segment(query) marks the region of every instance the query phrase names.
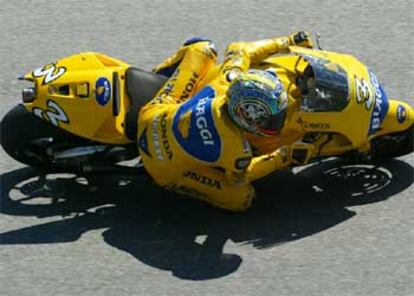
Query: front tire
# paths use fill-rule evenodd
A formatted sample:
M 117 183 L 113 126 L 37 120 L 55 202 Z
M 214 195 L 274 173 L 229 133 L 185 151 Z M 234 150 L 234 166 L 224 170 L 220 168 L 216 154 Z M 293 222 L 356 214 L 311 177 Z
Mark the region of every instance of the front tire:
M 410 125 L 412 126 L 406 130 L 400 132 L 392 133 L 380 136 L 371 140 L 371 156 L 374 160 L 378 160 L 389 159 L 409 154 L 414 151 L 414 125 Z

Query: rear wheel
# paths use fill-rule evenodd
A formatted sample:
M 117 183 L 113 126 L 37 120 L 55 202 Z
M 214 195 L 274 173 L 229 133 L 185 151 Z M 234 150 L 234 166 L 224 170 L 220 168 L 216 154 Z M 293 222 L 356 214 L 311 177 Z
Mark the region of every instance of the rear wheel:
M 48 122 L 39 118 L 25 109 L 23 105 L 18 105 L 11 110 L 6 114 L 1 122 L 1 144 L 6 153 L 16 160 L 27 165 L 41 169 L 47 172 L 71 172 L 76 173 L 83 172 L 87 166 L 90 171 L 92 166 L 99 167 L 100 172 L 109 173 L 115 168 L 114 166 L 117 162 L 134 158 L 138 155 L 136 147 L 132 145 L 118 146 L 103 144 L 79 137 L 59 128 L 54 126 Z
M 58 143 L 73 143 L 73 144 L 87 141 L 56 127 L 49 123 L 37 117 L 25 109 L 23 105 L 18 105 L 9 111 L 4 117 L 1 122 L 1 144 L 6 153 L 19 162 L 35 167 L 45 169 L 52 169 L 52 164 L 46 153 L 46 149 L 51 145 Z

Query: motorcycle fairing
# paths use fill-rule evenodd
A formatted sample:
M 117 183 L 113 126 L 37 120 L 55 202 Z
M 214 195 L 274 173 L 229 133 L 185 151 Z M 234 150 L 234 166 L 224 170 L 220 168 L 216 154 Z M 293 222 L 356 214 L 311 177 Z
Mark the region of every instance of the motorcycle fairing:
M 125 135 L 124 128 L 125 113 L 129 106 L 129 100 L 123 98 L 127 96 L 125 83 L 119 83 L 125 79 L 125 73 L 129 65 L 116 59 L 100 54 L 92 52 L 85 52 L 61 59 L 55 63 L 50 64 L 26 74 L 23 79 L 34 82 L 36 94 L 33 101 L 24 104 L 25 108 L 53 124 L 57 115 L 63 110 L 69 120 L 57 122 L 59 127 L 82 137 L 105 143 L 120 144 L 131 142 Z M 51 103 L 59 109 L 51 108 Z

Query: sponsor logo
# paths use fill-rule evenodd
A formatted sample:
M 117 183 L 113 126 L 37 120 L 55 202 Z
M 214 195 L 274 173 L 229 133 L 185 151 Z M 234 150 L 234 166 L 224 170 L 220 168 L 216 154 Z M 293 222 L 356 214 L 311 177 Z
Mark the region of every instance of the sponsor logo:
M 387 113 L 389 108 L 388 98 L 383 89 L 379 83 L 375 75 L 372 71 L 369 71 L 370 81 L 374 89 L 374 107 L 372 111 L 369 128 L 368 135 L 375 133 L 379 128 Z
M 211 178 L 197 173 L 193 171 L 186 171 L 188 172 L 184 172 L 183 175 L 184 177 L 189 178 L 198 182 L 201 184 L 214 188 L 220 189 L 222 188 L 221 183 L 217 180 Z
M 370 131 L 371 131 L 375 132 L 379 127 L 381 123 L 381 119 L 380 117 L 382 109 L 382 102 L 383 104 L 381 97 L 376 97 L 374 110 L 373 110 L 371 118 L 370 127 Z
M 159 116 L 155 116 L 153 119 L 151 126 L 151 131 L 152 139 L 154 146 L 155 151 L 157 159 L 162 161 L 164 158 L 161 150 L 160 139 L 158 131 L 158 126 L 160 121 L 160 117 Z
M 378 82 L 377 78 L 373 72 L 371 71 L 369 71 L 370 79 L 372 85 L 374 86 L 376 98 L 381 98 L 382 96 L 382 95 L 379 82 Z
M 400 124 L 402 124 L 407 118 L 407 113 L 405 107 L 401 105 L 400 104 L 397 108 L 397 119 Z
M 170 94 L 175 86 L 176 81 L 179 74 L 179 68 L 177 68 L 172 75 L 165 84 L 161 91 L 157 96 L 157 97 L 153 99 L 152 104 L 161 103 L 162 103 L 164 98 L 170 95 Z
M 210 102 L 209 97 L 205 97 L 201 99 L 197 102 L 197 103 L 195 111 L 195 123 L 199 134 L 202 139 L 205 146 L 208 145 L 215 145 L 212 132 L 209 128 L 209 123 L 206 116 L 206 104 Z
M 310 129 L 329 129 L 331 128 L 330 123 L 326 123 L 308 122 L 304 121 L 300 116 L 299 118 L 297 121 L 297 122 L 301 127 L 301 128 L 305 129 L 309 128 Z
M 181 116 L 178 125 L 178 130 L 182 138 L 187 139 L 188 139 L 191 122 L 191 117 L 192 111 L 190 110 Z
M 213 114 L 212 105 L 215 95 L 214 89 L 209 86 L 207 86 L 199 92 L 192 98 L 181 105 L 174 116 L 172 129 L 175 137 L 180 146 L 190 155 L 200 160 L 208 162 L 214 162 L 218 160 L 221 152 L 221 140 L 215 125 Z
M 150 155 L 148 147 L 147 132 L 147 126 L 143 131 L 139 138 L 138 142 L 138 146 L 140 150 L 144 152 L 147 156 L 151 157 L 151 153 Z
M 164 113 L 161 118 L 160 125 L 162 143 L 165 153 L 170 161 L 173 157 L 173 155 L 167 136 L 167 121 L 166 119 L 167 115 L 168 114 Z
M 101 77 L 96 81 L 95 88 L 96 101 L 102 106 L 106 105 L 109 101 L 111 96 L 111 87 L 110 83 L 108 79 L 104 77 Z
M 197 84 L 197 80 L 199 77 L 200 76 L 196 73 L 194 71 L 192 76 L 185 86 L 182 94 L 180 97 L 180 101 L 183 101 L 189 98 L 191 94 L 194 89 L 196 82 Z

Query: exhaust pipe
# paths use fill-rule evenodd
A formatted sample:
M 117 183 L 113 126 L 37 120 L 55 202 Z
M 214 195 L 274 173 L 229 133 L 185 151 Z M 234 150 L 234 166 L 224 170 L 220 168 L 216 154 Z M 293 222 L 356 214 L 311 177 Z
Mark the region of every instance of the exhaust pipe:
M 130 167 L 115 165 L 110 166 L 96 165 L 86 165 L 80 167 L 80 172 L 81 174 L 85 174 L 108 175 L 117 175 L 115 174 L 124 175 L 148 175 L 143 167 Z
M 89 156 L 103 151 L 108 147 L 104 145 L 99 145 L 101 146 L 93 146 L 77 147 L 69 149 L 59 152 L 55 152 L 52 154 L 55 161 L 58 160 L 63 160 L 72 158 Z

